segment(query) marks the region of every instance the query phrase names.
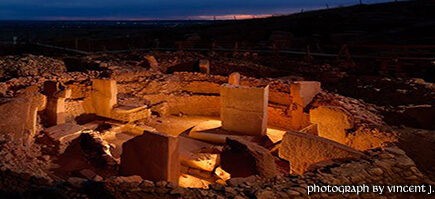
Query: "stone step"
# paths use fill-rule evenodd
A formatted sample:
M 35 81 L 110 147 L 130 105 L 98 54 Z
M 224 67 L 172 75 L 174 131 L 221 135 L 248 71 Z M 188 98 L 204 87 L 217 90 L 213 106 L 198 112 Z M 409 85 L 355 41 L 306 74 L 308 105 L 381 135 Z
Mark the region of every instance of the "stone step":
M 77 124 L 69 123 L 66 123 L 58 125 L 45 129 L 44 133 L 54 141 L 59 141 L 70 140 L 74 139 L 80 135 L 82 133 L 81 132 L 86 128 L 82 126 Z

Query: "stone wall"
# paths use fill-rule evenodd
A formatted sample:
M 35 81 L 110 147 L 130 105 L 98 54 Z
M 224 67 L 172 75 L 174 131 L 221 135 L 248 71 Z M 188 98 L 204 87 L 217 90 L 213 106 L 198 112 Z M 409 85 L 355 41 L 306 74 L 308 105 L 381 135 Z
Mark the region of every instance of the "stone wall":
M 143 98 L 150 101 L 150 104 L 157 104 L 160 102 L 167 101 L 169 106 L 169 111 L 172 115 L 181 113 L 191 115 L 220 116 L 220 86 L 228 81 L 228 77 L 212 75 L 207 75 L 200 73 L 189 73 L 181 72 L 170 75 L 157 75 L 149 76 L 149 74 L 131 74 L 127 76 L 112 76 L 117 81 L 119 93 L 133 94 L 136 96 L 143 96 Z M 264 79 L 258 79 L 246 77 L 242 77 L 239 83 L 243 86 L 256 87 L 263 87 L 269 85 L 269 90 L 268 125 L 275 127 L 287 129 L 296 129 L 295 125 L 290 122 L 293 118 L 290 111 L 292 102 L 290 94 L 290 86 L 291 82 L 286 80 Z M 304 119 L 308 122 L 308 116 Z
M 302 110 L 298 110 L 299 116 L 295 115 L 293 110 L 292 101 L 294 97 L 291 96 L 291 82 L 286 80 L 266 79 L 258 79 L 246 77 L 242 77 L 239 83 L 243 86 L 259 87 L 269 85 L 268 126 L 290 130 L 298 130 L 308 124 L 301 126 L 297 126 L 295 121 L 309 122 L 309 118 L 306 109 L 312 109 L 321 106 L 338 106 L 351 114 L 355 124 L 352 129 L 346 130 L 344 140 L 335 140 L 356 149 L 363 150 L 380 146 L 385 142 L 395 141 L 397 136 L 388 131 L 384 131 L 381 127 L 385 125 L 374 108 L 361 101 L 326 92 L 322 92 L 314 98 L 312 103 L 306 104 L 305 100 L 300 99 L 302 104 L 307 106 Z M 174 73 L 173 75 L 157 74 L 151 74 L 148 72 L 139 72 L 113 75 L 113 79 L 117 81 L 118 89 L 118 98 L 123 98 L 119 95 L 143 97 L 144 100 L 148 100 L 150 106 L 161 104 L 163 102 L 168 105 L 166 113 L 176 115 L 181 114 L 217 117 L 220 115 L 220 105 L 219 89 L 221 84 L 228 82 L 228 77 L 212 75 L 208 75 L 200 73 Z M 90 87 L 90 81 L 82 81 L 80 82 L 70 83 L 73 91 L 72 98 L 66 101 L 67 118 L 73 118 L 83 112 L 78 105 L 82 103 L 81 99 L 85 98 Z
M 351 147 L 358 150 L 365 150 L 373 148 L 380 147 L 385 143 L 390 142 L 397 142 L 399 136 L 390 128 L 386 125 L 382 118 L 380 111 L 374 106 L 359 100 L 323 91 L 318 95 L 317 95 L 309 106 L 312 112 L 317 112 L 311 118 L 312 122 L 320 124 L 320 123 L 324 123 L 323 127 L 318 126 L 318 130 L 324 129 L 323 133 L 318 131 L 318 135 L 334 140 L 340 143 Z M 346 122 L 339 125 L 340 120 L 344 120 Z

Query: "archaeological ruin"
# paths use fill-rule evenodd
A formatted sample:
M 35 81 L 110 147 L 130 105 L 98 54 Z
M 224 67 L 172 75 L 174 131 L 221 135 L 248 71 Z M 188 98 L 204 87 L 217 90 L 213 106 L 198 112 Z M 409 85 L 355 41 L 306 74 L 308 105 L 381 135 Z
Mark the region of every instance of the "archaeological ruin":
M 61 75 L 37 76 L 31 79 L 23 77 L 2 82 L 1 86 L 4 97 L 0 106 L 1 118 L 1 133 L 11 151 L 17 150 L 18 156 L 5 156 L 11 163 L 2 166 L 3 183 L 13 182 L 18 183 L 25 179 L 24 173 L 38 180 L 38 186 L 44 187 L 60 181 L 79 190 L 103 184 L 106 189 L 134 194 L 137 188 L 144 195 L 159 197 L 166 196 L 196 197 L 200 194 L 229 197 L 242 196 L 250 197 L 246 190 L 257 190 L 251 195 L 261 199 L 271 194 L 278 198 L 307 197 L 307 185 L 311 183 L 337 184 L 404 183 L 429 183 L 432 174 L 426 164 L 416 165 L 422 159 L 409 156 L 417 153 L 410 150 L 399 133 L 392 128 L 388 128 L 376 109 L 362 101 L 342 96 L 323 90 L 320 81 L 311 81 L 248 77 L 234 71 L 227 76 L 215 75 L 209 61 L 199 61 L 200 72 L 176 72 L 168 75 L 156 69 L 159 65 L 153 55 L 148 55 L 144 59 L 151 64 L 149 68 L 121 68 L 99 62 L 106 72 L 96 71 L 89 73 L 64 71 Z M 313 198 L 335 198 L 334 194 L 317 193 Z M 20 157 L 35 158 L 28 166 Z M 273 181 L 271 190 L 260 188 Z M 6 171 L 14 173 L 14 177 L 7 175 Z M 1 184 L 9 188 L 18 189 L 7 184 Z M 284 185 L 289 188 L 279 190 Z
M 435 2 L 427 0 L 411 1 L 393 1 L 373 4 L 369 1 L 342 1 L 343 5 L 359 3 L 351 6 L 341 6 L 335 1 L 235 1 L 231 2 L 193 1 L 83 1 L 57 2 L 26 0 L 0 4 L 0 199 L 199 199 L 273 199 L 290 198 L 337 199 L 346 198 L 417 199 L 435 198 L 435 72 Z M 183 20 L 172 20 L 173 16 L 159 17 L 182 8 L 187 9 Z M 17 5 L 33 3 L 22 8 L 17 20 L 10 20 Z M 22 20 L 34 12 L 44 13 L 34 20 Z M 309 3 L 311 7 L 285 7 L 285 5 Z M 295 13 L 288 15 L 279 14 L 286 9 Z M 162 8 L 154 9 L 157 4 L 163 4 Z M 214 16 L 218 12 L 225 16 Z

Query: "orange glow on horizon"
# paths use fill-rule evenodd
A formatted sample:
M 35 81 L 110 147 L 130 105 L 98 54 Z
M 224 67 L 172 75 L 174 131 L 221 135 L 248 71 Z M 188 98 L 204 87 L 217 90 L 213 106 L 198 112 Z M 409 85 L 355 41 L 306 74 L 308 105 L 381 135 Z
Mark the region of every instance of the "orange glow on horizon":
M 59 20 L 72 21 L 76 20 L 93 21 L 139 21 L 162 20 L 215 20 L 213 19 L 220 20 L 235 20 L 233 19 L 241 20 L 245 19 L 264 18 L 274 16 L 271 14 L 257 14 L 259 15 L 253 14 L 228 14 L 226 15 L 203 15 L 195 16 L 179 17 L 163 18 L 141 17 L 85 17 L 66 17 L 62 16 L 46 18 L 39 18 L 42 20 Z
M 231 20 L 235 19 L 240 20 L 246 19 L 261 18 L 271 17 L 273 15 L 269 14 L 261 14 L 257 15 L 245 14 L 230 14 L 226 15 L 215 15 L 217 16 L 210 15 L 194 16 L 190 17 L 194 19 L 207 20 L 214 20 L 212 19 L 221 20 Z

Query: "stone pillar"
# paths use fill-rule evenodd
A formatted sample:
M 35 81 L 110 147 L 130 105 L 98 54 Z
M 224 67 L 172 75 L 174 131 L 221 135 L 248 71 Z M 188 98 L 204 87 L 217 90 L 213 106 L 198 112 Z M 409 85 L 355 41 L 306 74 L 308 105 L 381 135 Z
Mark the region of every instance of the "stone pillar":
M 37 128 L 36 126 L 37 122 L 37 117 L 38 111 L 41 111 L 45 109 L 47 102 L 46 96 L 40 94 L 37 86 L 32 86 L 27 88 L 20 94 L 15 98 L 8 101 L 3 102 L 0 106 L 0 112 L 6 114 L 0 114 L 0 133 L 5 134 L 9 134 L 13 140 L 17 143 L 21 144 L 27 148 L 33 144 L 34 138 Z
M 158 62 L 154 56 L 150 55 L 146 55 L 144 58 L 146 59 L 150 67 L 150 69 L 154 71 L 165 72 L 163 69 L 163 68 L 160 67 Z
M 123 144 L 122 149 L 120 170 L 121 174 L 127 176 L 134 175 L 138 175 L 145 179 L 155 181 L 169 181 L 178 184 L 178 181 L 180 173 L 179 148 L 179 141 L 178 137 L 145 131 L 142 135 L 136 137 L 129 140 Z
M 236 132 L 241 135 L 265 135 L 267 128 L 267 114 L 269 90 L 269 86 L 262 88 L 229 85 L 224 83 L 221 87 L 221 112 L 222 128 L 229 131 Z
M 70 97 L 71 95 L 71 91 L 70 89 L 66 89 L 63 85 L 58 82 L 50 81 L 45 81 L 44 84 L 43 92 L 47 97 L 47 106 L 45 112 L 47 121 L 46 122 L 46 123 L 49 127 L 52 126 L 65 123 L 65 99 Z
M 292 103 L 290 108 L 291 122 L 292 129 L 299 130 L 309 125 L 309 117 L 307 113 L 304 113 L 304 109 L 321 90 L 320 82 L 312 81 L 299 81 L 291 83 L 290 88 L 290 95 Z
M 46 125 L 49 127 L 65 123 L 65 98 L 49 98 L 47 101 L 47 108 L 45 112 L 46 114 L 47 122 L 46 120 Z
M 117 101 L 117 88 L 116 81 L 114 80 L 99 79 L 96 79 L 92 80 L 92 103 L 95 109 L 95 114 L 99 116 L 110 118 L 113 107 L 116 105 Z
M 228 84 L 238 86 L 240 85 L 240 74 L 238 72 L 234 72 L 230 74 L 229 77 Z
M 210 64 L 209 60 L 203 59 L 199 61 L 199 68 L 201 73 L 209 74 L 210 72 Z
M 117 86 L 115 80 L 103 79 L 93 79 L 92 82 L 92 91 L 90 97 L 86 98 L 83 106 L 87 113 L 93 113 L 98 116 L 112 119 L 125 122 L 132 122 L 141 119 L 149 117 L 151 114 L 151 110 L 146 108 L 145 104 L 135 106 L 127 105 L 117 104 Z

